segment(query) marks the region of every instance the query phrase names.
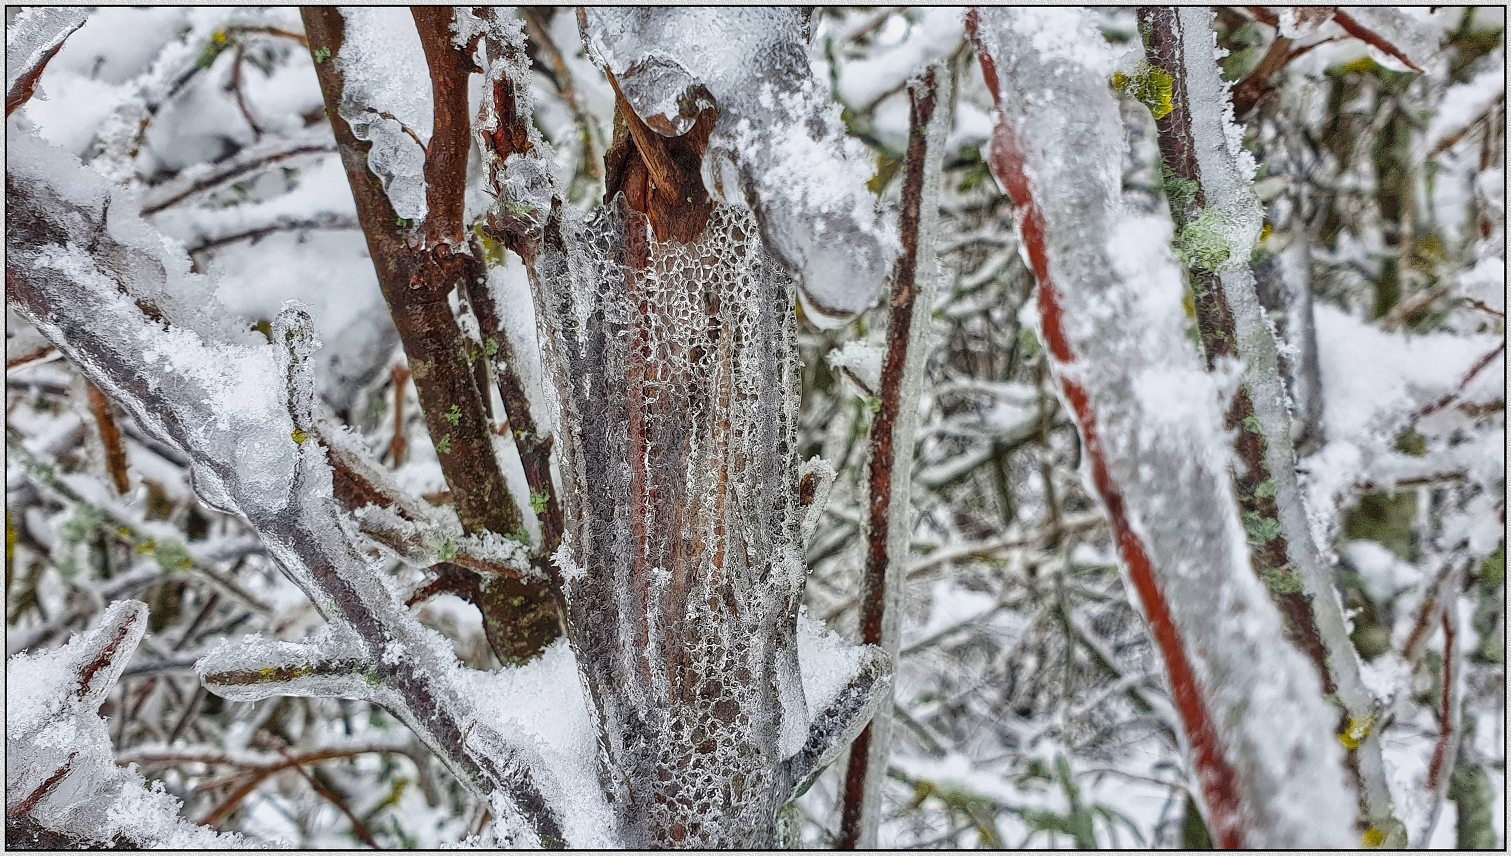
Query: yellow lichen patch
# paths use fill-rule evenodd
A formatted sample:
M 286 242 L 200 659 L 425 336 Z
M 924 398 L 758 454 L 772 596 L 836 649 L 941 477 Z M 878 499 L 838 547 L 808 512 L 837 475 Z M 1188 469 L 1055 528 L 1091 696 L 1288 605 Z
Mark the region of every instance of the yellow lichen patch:
M 296 428 L 291 434 L 291 438 L 298 444 L 303 444 L 308 439 L 308 435 L 304 430 Z
M 1146 62 L 1140 62 L 1131 75 L 1119 71 L 1113 74 L 1110 82 L 1113 88 L 1127 92 L 1149 108 L 1153 117 L 1157 120 L 1163 118 L 1173 111 L 1173 77 L 1168 73 Z
M 1371 827 L 1366 829 L 1362 836 L 1362 841 L 1364 846 L 1370 848 L 1379 848 L 1385 843 L 1385 834 L 1377 828 Z
M 1345 730 L 1338 737 L 1339 741 L 1349 750 L 1356 750 L 1370 734 L 1375 720 L 1375 715 L 1371 714 L 1362 720 L 1351 717 Z

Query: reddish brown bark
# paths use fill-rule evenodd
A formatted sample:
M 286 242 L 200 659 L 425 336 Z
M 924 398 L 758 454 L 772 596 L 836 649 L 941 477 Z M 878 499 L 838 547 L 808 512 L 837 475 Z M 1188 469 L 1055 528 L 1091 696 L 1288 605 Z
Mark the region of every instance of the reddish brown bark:
M 1457 678 L 1458 656 L 1456 634 L 1456 621 L 1450 613 L 1457 607 L 1452 601 L 1457 591 L 1450 590 L 1444 593 L 1450 600 L 1441 614 L 1441 623 L 1444 639 L 1439 707 L 1439 733 L 1429 765 L 1428 787 L 1435 793 L 1450 774 L 1455 753 L 1451 749 L 1456 737 L 1456 724 L 1457 712 L 1454 707 L 1454 682 Z
M 471 533 L 490 531 L 507 538 L 522 532 L 522 516 L 508 489 L 492 445 L 493 432 L 473 370 L 467 342 L 449 305 L 449 294 L 480 276 L 482 262 L 469 252 L 463 237 L 462 217 L 470 127 L 466 97 L 468 76 L 475 70 L 468 52 L 451 44 L 452 8 L 416 8 L 413 15 L 425 50 L 435 104 L 435 122 L 426 155 L 427 215 L 423 236 L 414 236 L 397 216 L 377 177 L 367 169 L 368 144 L 357 139 L 340 113 L 345 84 L 336 62 L 322 61 L 339 55 L 346 30 L 341 12 L 333 7 L 304 7 L 302 13 L 317 74 L 380 285 L 407 354 L 418 397 L 461 523 Z M 497 626 L 527 625 L 538 631 L 518 639 L 519 647 L 495 652 L 504 663 L 531 658 L 560 634 L 559 622 L 540 621 L 540 613 L 557 614 L 556 600 L 545 583 L 520 579 L 521 592 L 480 605 L 486 621 Z
M 105 454 L 105 463 L 117 493 L 123 496 L 129 492 L 130 484 L 127 469 L 127 459 L 122 437 L 113 412 L 113 406 L 109 400 L 93 383 L 86 381 L 91 411 L 96 420 Z
M 718 116 L 717 109 L 705 109 L 699 113 L 692 128 L 681 136 L 666 137 L 648 127 L 635 112 L 623 94 L 612 72 L 607 76 L 616 94 L 616 107 L 613 144 L 606 154 L 606 201 L 623 191 L 631 208 L 646 215 L 658 240 L 673 238 L 685 244 L 694 242 L 702 234 L 713 206 L 701 179 L 701 162 Z
M 910 134 L 906 155 L 899 228 L 902 245 L 891 288 L 885 355 L 877 393 L 881 402 L 869 435 L 867 534 L 866 562 L 862 571 L 860 601 L 860 642 L 876 646 L 883 642 L 883 624 L 889 599 L 888 574 L 890 559 L 888 550 L 893 502 L 908 498 L 893 496 L 894 446 L 902 413 L 904 375 L 914 323 L 914 307 L 919 294 L 918 271 L 919 227 L 928 153 L 927 128 L 936 108 L 936 68 L 928 68 L 917 91 L 910 90 Z M 868 725 L 852 744 L 846 775 L 840 833 L 837 848 L 855 849 L 862 833 L 865 790 L 874 725 Z

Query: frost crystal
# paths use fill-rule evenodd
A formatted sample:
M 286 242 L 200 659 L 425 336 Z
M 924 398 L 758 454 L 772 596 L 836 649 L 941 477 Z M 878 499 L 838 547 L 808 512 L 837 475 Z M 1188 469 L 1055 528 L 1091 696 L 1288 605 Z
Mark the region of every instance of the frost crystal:
M 616 76 L 626 80 L 625 93 L 637 115 L 668 137 L 690 128 L 687 117 L 696 114 L 695 82 L 709 92 L 720 114 L 703 161 L 703 183 L 715 201 L 754 207 L 769 250 L 798 277 L 805 313 L 819 326 L 834 327 L 873 304 L 898 248 L 894 230 L 879 217 L 866 182 L 873 170 L 863 145 L 846 138 L 837 107 L 812 75 L 807 58 L 804 12 L 786 8 L 589 8 L 587 37 L 598 57 Z

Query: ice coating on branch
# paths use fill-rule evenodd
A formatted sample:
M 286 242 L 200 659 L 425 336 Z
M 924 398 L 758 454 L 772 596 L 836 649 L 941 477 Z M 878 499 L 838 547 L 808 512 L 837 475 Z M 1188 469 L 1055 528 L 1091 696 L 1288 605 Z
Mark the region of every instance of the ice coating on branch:
M 878 213 L 876 199 L 865 186 L 874 169 L 863 145 L 846 137 L 837 106 L 829 101 L 826 87 L 814 79 L 807 59 L 805 13 L 797 8 L 720 7 L 630 8 L 590 7 L 587 12 L 589 42 L 598 59 L 619 78 L 635 112 L 664 135 L 690 126 L 685 117 L 696 114 L 696 82 L 709 92 L 720 114 L 702 164 L 704 185 L 717 202 L 754 207 L 769 249 L 798 277 L 805 312 L 820 327 L 835 327 L 873 304 L 898 249 L 894 231 Z
M 994 170 L 1016 198 L 1021 232 L 1042 229 L 1043 244 L 1027 247 L 1040 279 L 1040 322 L 1070 411 L 1081 413 L 1070 390 L 1083 390 L 1092 423 L 1078 417 L 1084 441 L 1090 432 L 1129 530 L 1123 541 L 1123 565 L 1150 616 L 1168 614 L 1177 635 L 1160 642 L 1167 669 L 1188 662 L 1213 731 L 1216 751 L 1236 775 L 1237 805 L 1214 817 L 1215 835 L 1230 834 L 1235 821 L 1245 846 L 1346 846 L 1352 842 L 1353 799 L 1316 674 L 1300 654 L 1282 641 L 1279 617 L 1251 569 L 1229 477 L 1230 457 L 1217 388 L 1184 335 L 1183 276 L 1169 251 L 1170 225 L 1164 214 L 1138 214 L 1136 193 L 1123 200 L 1124 127 L 1107 80 L 1115 60 L 1085 11 L 1071 9 L 981 9 L 976 34 L 978 49 L 995 66 L 1000 118 L 992 153 Z M 1218 767 L 1196 760 L 1209 800 L 1225 792 Z M 1135 538 L 1150 561 L 1151 583 L 1131 562 L 1127 538 Z M 1093 469 L 1088 488 L 1107 498 Z M 1177 417 L 1168 411 L 1176 399 L 1183 401 Z
M 13 23 L 8 23 L 6 37 L 6 80 L 7 102 L 20 81 L 54 52 L 63 41 L 83 24 L 90 12 L 80 7 L 27 7 L 19 11 Z
M 212 506 L 243 515 L 261 537 L 269 555 L 341 633 L 361 641 L 343 653 L 363 659 L 342 675 L 369 684 L 372 697 L 398 717 L 479 797 L 496 797 L 520 808 L 524 838 L 560 836 L 553 814 L 534 785 L 531 757 L 511 751 L 505 738 L 495 738 L 486 752 L 474 749 L 468 737 L 490 734 L 492 728 L 478 721 L 452 675 L 456 656 L 443 637 L 420 626 L 372 560 L 359 549 L 355 532 L 334 501 L 332 473 L 314 423 L 314 380 L 309 358 L 318 346 L 307 313 L 292 304 L 275 319 L 273 345 L 231 345 L 156 319 L 130 292 L 162 283 L 164 272 L 146 252 L 103 233 L 103 207 L 118 205 L 104 179 L 74 163 L 70 172 L 59 172 L 72 158 L 30 134 L 10 135 L 7 204 L 15 219 L 7 234 L 7 279 L 11 304 L 147 431 L 182 449 L 190 458 L 197 493 Z M 280 667 L 305 665 L 288 658 L 267 665 L 269 683 L 306 676 L 279 674 Z
M 248 846 L 242 838 L 191 824 L 179 817 L 180 801 L 163 791 L 161 782 L 149 789 L 140 772 L 116 765 L 106 724 L 97 711 L 126 667 L 147 628 L 147 606 L 137 601 L 118 601 L 103 612 L 96 627 L 59 648 L 34 655 L 16 654 L 7 661 L 6 734 L 7 815 L 22 814 L 45 828 L 87 843 L 149 848 L 204 849 Z
M 1191 143 L 1197 157 L 1199 178 L 1207 206 L 1203 219 L 1217 217 L 1230 255 L 1217 269 L 1237 340 L 1233 343 L 1243 363 L 1242 381 L 1264 440 L 1264 469 L 1271 484 L 1288 563 L 1297 575 L 1310 602 L 1311 617 L 1327 654 L 1327 667 L 1338 696 L 1349 715 L 1360 722 L 1373 714 L 1374 698 L 1361 681 L 1359 659 L 1349 633 L 1331 567 L 1321 548 L 1328 540 L 1314 540 L 1313 518 L 1297 476 L 1297 461 L 1291 437 L 1291 410 L 1280 375 L 1278 337 L 1258 296 L 1254 274 L 1249 262 L 1264 217 L 1252 184 L 1254 161 L 1241 147 L 1242 133 L 1233 123 L 1233 106 L 1215 59 L 1214 13 L 1206 7 L 1181 7 L 1177 13 L 1181 37 L 1181 61 L 1189 103 Z M 1355 759 L 1363 786 L 1366 823 L 1383 833 L 1396 826 L 1378 737 L 1361 744 Z
M 1217 239 L 1227 258 L 1208 268 L 1225 274 L 1238 273 L 1248 277 L 1249 291 L 1253 291 L 1249 260 L 1263 225 L 1263 211 L 1251 184 L 1256 168 L 1252 155 L 1242 149 L 1243 131 L 1236 125 L 1228 84 L 1220 78 L 1216 61 L 1216 33 L 1211 24 L 1215 14 L 1205 7 L 1182 7 L 1177 12 L 1180 23 L 1194 149 L 1197 156 L 1206 206 L 1201 216 L 1183 229 L 1183 238 L 1194 229 L 1206 232 L 1199 240 Z
M 615 781 L 619 831 L 628 846 L 657 841 L 710 844 L 763 841 L 785 785 L 776 774 L 782 751 L 800 743 L 807 719 L 794 637 L 797 603 L 805 575 L 798 549 L 792 347 L 795 336 L 791 280 L 765 249 L 750 211 L 717 205 L 703 234 L 694 245 L 655 241 L 644 218 L 620 202 L 611 203 L 586 223 L 563 223 L 571 256 L 540 261 L 541 275 L 561 278 L 536 291 L 545 345 L 561 408 L 561 423 L 582 426 L 558 436 L 567 527 L 562 552 L 585 569 L 565 581 L 568 624 Z M 652 807 L 628 810 L 630 793 L 655 796 Z M 644 253 L 640 267 L 620 263 L 626 251 Z M 656 771 L 678 770 L 667 780 Z
M 428 144 L 433 124 L 433 105 L 429 74 L 418 34 L 409 10 L 401 7 L 344 7 L 345 40 L 335 60 L 345 80 L 340 111 L 358 139 L 369 142 L 368 167 L 380 180 L 398 217 L 421 221 L 427 213 L 423 144 Z

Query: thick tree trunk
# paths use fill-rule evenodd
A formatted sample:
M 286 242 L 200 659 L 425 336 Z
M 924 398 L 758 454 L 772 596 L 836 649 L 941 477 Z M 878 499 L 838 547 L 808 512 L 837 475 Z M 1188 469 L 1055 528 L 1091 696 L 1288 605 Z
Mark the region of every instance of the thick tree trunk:
M 570 280 L 544 288 L 542 320 L 553 332 L 563 423 L 578 426 L 558 444 L 567 522 L 561 564 L 571 638 L 596 706 L 621 833 L 627 846 L 770 846 L 777 810 L 788 795 L 776 769 L 806 733 L 806 706 L 797 667 L 795 618 L 805 576 L 799 546 L 795 445 L 794 294 L 790 278 L 768 257 L 749 212 L 716 207 L 701 238 L 689 245 L 655 240 L 648 219 L 618 198 L 582 228 Z M 783 745 L 784 723 L 800 730 Z

